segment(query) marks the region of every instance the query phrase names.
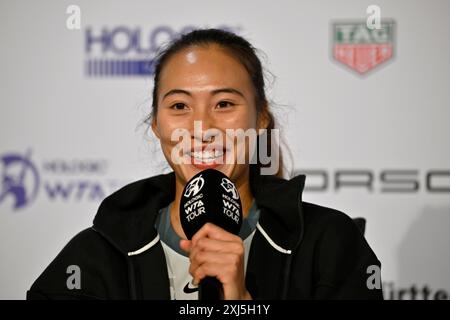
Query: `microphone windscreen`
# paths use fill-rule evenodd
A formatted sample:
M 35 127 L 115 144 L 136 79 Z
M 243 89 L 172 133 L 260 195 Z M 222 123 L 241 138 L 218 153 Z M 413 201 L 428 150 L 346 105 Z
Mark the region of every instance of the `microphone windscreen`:
M 207 169 L 198 173 L 188 181 L 183 191 L 180 203 L 180 218 L 182 227 L 189 240 L 205 223 L 209 222 L 214 224 L 233 234 L 238 234 L 240 230 L 242 222 L 242 207 L 239 193 L 235 185 L 226 175 L 219 171 L 214 169 Z

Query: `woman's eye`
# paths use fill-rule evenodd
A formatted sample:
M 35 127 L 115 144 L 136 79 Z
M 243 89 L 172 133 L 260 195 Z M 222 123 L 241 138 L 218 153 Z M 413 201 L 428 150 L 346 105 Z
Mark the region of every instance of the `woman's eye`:
M 184 110 L 186 107 L 187 106 L 183 103 L 177 103 L 171 106 L 171 108 L 175 110 Z
M 220 108 L 224 108 L 229 107 L 235 105 L 231 102 L 227 101 L 221 101 L 216 105 Z

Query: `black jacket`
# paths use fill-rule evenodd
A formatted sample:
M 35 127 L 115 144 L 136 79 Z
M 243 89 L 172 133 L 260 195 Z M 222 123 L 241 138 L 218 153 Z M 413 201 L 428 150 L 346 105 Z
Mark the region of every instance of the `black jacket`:
M 354 222 L 345 214 L 335 210 L 304 202 L 301 197 L 306 176 L 297 176 L 289 181 L 271 176 L 254 176 L 250 181 L 252 192 L 260 212 L 260 219 L 251 246 L 246 275 L 246 287 L 254 299 L 382 299 L 382 289 L 368 289 L 366 283 L 369 276 L 366 269 L 371 265 L 381 265 Z M 174 200 L 175 176 L 173 172 L 131 183 L 105 199 L 100 206 L 92 227 L 81 232 L 70 241 L 34 283 L 27 293 L 27 299 L 170 299 L 168 274 L 163 249 L 154 225 L 159 210 Z M 67 268 L 72 265 L 79 266 L 81 273 L 81 289 L 69 289 L 66 283 L 69 275 Z

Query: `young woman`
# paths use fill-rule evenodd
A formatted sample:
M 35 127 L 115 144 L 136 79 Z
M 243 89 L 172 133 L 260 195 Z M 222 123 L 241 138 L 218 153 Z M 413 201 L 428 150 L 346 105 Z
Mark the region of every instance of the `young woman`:
M 248 163 L 253 153 L 248 143 L 233 142 L 227 145 L 213 137 L 205 137 L 204 132 L 213 129 L 227 137 L 227 129 L 239 130 L 274 129 L 274 122 L 265 93 L 262 65 L 251 44 L 236 34 L 214 29 L 192 31 L 177 39 L 159 55 L 155 68 L 151 127 L 173 172 L 156 176 L 129 184 L 105 199 L 100 206 L 92 227 L 74 237 L 31 287 L 27 294 L 28 299 L 42 298 L 59 299 L 197 299 L 198 293 L 196 286 L 205 276 L 215 277 L 222 283 L 224 299 L 382 299 L 381 289 L 370 285 L 368 268 L 379 268 L 380 263 L 351 218 L 341 212 L 302 201 L 305 176 L 298 176 L 290 180 L 281 179 L 281 166 L 276 174 L 268 175 L 262 174 L 260 160 L 255 164 Z M 179 207 L 182 190 L 191 177 L 207 168 L 213 168 L 227 175 L 235 184 L 241 197 L 244 219 L 240 235 L 234 235 L 212 224 L 206 224 L 188 241 L 180 224 Z M 181 153 L 182 163 L 174 156 L 179 141 L 173 138 L 173 133 L 181 129 L 189 133 L 188 138 L 196 146 Z M 236 160 L 242 152 L 246 157 L 245 164 Z M 211 143 L 217 144 L 212 152 L 205 149 Z M 232 161 L 224 161 L 227 155 Z

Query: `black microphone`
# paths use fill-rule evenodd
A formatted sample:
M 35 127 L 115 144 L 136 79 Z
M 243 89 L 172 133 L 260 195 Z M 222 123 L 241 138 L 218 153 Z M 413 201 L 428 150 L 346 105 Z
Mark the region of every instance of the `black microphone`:
M 212 223 L 233 234 L 238 234 L 240 230 L 242 222 L 242 207 L 240 197 L 237 189 L 232 181 L 220 171 L 212 169 L 207 169 L 200 172 L 190 179 L 186 185 L 183 191 L 180 203 L 180 219 L 182 227 L 188 239 L 191 239 L 196 232 L 206 223 Z M 206 277 L 199 283 L 199 300 L 219 300 L 223 299 L 223 289 L 222 285 L 218 279 L 214 277 Z

